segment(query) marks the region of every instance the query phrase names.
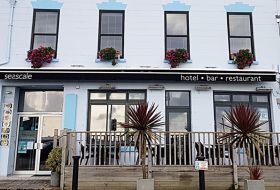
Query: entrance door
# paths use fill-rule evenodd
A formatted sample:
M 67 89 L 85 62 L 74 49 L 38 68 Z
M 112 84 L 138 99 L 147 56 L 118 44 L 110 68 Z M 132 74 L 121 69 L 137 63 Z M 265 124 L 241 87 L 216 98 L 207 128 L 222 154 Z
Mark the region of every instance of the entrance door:
M 53 141 L 54 129 L 61 129 L 61 115 L 45 115 L 41 116 L 35 115 L 27 115 L 25 116 L 19 116 L 18 141 L 17 146 L 16 159 L 16 163 L 15 167 L 16 173 L 33 174 L 47 174 L 51 173 L 45 168 L 45 162 L 47 158 L 49 153 L 53 147 Z

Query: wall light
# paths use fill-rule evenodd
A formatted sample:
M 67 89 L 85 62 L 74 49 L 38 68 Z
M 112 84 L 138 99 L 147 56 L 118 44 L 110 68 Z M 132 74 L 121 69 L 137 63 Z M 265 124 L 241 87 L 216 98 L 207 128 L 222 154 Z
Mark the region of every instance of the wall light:
M 270 92 L 273 90 L 271 88 L 267 88 L 264 86 L 259 86 L 261 87 L 256 87 L 256 91 L 261 92 Z
M 205 85 L 201 84 L 203 85 L 196 85 L 195 88 L 196 91 L 207 91 L 211 90 L 211 87 L 209 85 Z
M 110 90 L 115 89 L 115 86 L 110 85 L 112 84 L 107 83 L 105 84 L 100 86 L 99 89 L 104 90 Z
M 163 85 L 159 84 L 152 84 L 154 85 L 149 85 L 148 88 L 150 90 L 164 90 L 165 88 Z

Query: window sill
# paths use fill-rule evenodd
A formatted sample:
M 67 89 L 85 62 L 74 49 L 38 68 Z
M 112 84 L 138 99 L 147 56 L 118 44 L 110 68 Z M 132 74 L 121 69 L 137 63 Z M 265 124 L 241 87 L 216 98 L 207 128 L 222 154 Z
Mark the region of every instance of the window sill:
M 181 64 L 191 64 L 192 62 L 191 58 L 190 60 L 187 60 L 187 62 Z M 169 61 L 165 59 L 164 62 L 165 63 L 169 63 Z
M 99 59 L 95 59 L 95 62 L 98 63 L 110 63 L 113 61 L 102 61 Z M 117 59 L 116 62 L 119 63 L 126 63 L 126 59 Z
M 258 65 L 260 63 L 257 61 L 253 61 L 253 64 L 251 65 Z M 234 60 L 228 60 L 228 64 L 234 64 L 233 61 Z
M 51 63 L 55 63 L 59 62 L 59 59 L 55 58 L 57 59 L 52 59 Z M 26 62 L 32 62 L 28 59 L 26 59 Z

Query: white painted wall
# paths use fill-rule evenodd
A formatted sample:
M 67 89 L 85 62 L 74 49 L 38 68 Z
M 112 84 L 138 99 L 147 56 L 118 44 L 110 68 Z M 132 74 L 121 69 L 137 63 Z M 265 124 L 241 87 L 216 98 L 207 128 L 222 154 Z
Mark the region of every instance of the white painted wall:
M 137 68 L 140 66 L 147 66 L 165 68 L 169 68 L 168 64 L 163 62 L 164 56 L 164 12 L 162 6 L 173 1 L 161 0 L 154 1 L 146 0 L 137 1 L 133 0 L 118 0 L 128 5 L 125 12 L 125 55 L 126 63 L 119 64 L 117 67 L 132 68 Z M 71 0 L 59 1 L 64 3 L 61 10 L 58 43 L 58 58 L 60 62 L 47 65 L 49 67 L 69 67 L 76 64 L 88 67 L 113 67 L 109 64 L 95 63 L 98 39 L 98 29 L 99 13 L 96 4 L 104 1 L 99 0 L 95 1 L 85 0 L 81 1 Z M 201 68 L 208 67 L 227 68 L 234 69 L 234 65 L 227 64 L 228 58 L 228 41 L 226 12 L 223 6 L 237 2 L 230 0 L 215 0 L 211 1 L 193 0 L 182 0 L 181 2 L 191 5 L 190 14 L 190 42 L 191 56 L 193 63 L 182 65 L 182 67 L 191 68 Z M 243 0 L 242 2 L 256 7 L 253 13 L 254 41 L 257 60 L 261 64 L 252 66 L 250 69 L 276 69 L 280 59 L 279 51 L 280 47 L 279 32 L 275 17 L 276 9 L 276 0 Z M 30 63 L 25 63 L 26 53 L 30 46 L 31 33 L 33 10 L 31 4 L 31 0 L 19 0 L 15 9 L 14 35 L 12 42 L 12 61 L 5 67 L 29 67 Z M 5 46 L 9 13 L 9 0 L 2 0 L 0 3 L 0 58 L 3 59 Z

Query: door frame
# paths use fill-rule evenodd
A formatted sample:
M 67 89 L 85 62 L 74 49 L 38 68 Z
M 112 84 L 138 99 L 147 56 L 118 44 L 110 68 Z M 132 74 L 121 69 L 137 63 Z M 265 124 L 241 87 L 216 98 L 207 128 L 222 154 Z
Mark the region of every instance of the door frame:
M 14 159 L 14 168 L 13 170 L 14 174 L 19 174 L 41 175 L 50 175 L 51 173 L 51 171 L 40 171 L 39 169 L 40 165 L 40 161 L 41 149 L 36 149 L 35 163 L 35 167 L 34 170 L 16 170 L 17 153 L 18 145 L 19 128 L 20 122 L 20 118 L 23 117 L 38 117 L 38 125 L 37 138 L 37 142 L 41 143 L 42 134 L 43 120 L 44 117 L 57 116 L 61 116 L 62 118 L 62 113 L 60 112 L 50 112 L 46 113 L 30 112 L 19 112 L 17 118 L 17 126 L 16 143 Z

